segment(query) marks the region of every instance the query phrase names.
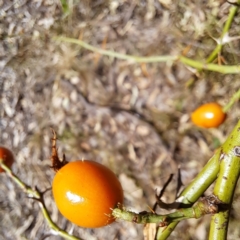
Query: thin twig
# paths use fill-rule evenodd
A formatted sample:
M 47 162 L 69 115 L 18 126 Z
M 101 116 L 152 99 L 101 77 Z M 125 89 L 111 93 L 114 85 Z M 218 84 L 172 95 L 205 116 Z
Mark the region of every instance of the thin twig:
M 0 159 L 0 167 L 5 170 L 5 171 L 7 174 L 30 198 L 37 200 L 38 203 L 44 217 L 46 221 L 49 226 L 54 232 L 57 235 L 64 237 L 65 239 L 72 240 L 81 240 L 81 239 L 74 236 L 61 229 L 53 222 L 45 205 L 42 193 L 36 189 L 35 190 L 30 187 L 20 180 L 3 162 L 3 159 Z
M 223 111 L 225 112 L 229 111 L 234 103 L 240 99 L 240 89 L 236 92 L 235 92 L 227 104 L 224 106 Z
M 143 57 L 124 54 L 119 53 L 114 51 L 106 50 L 99 48 L 93 46 L 81 40 L 71 38 L 63 37 L 56 37 L 53 39 L 60 41 L 77 44 L 86 49 L 95 52 L 99 53 L 103 55 L 120 59 L 125 60 L 127 60 L 138 63 L 149 63 L 170 62 L 179 61 L 186 65 L 197 69 L 198 70 L 205 70 L 217 72 L 225 74 L 235 74 L 240 73 L 240 66 L 238 65 L 227 65 L 209 64 L 205 62 L 201 62 L 182 56 L 173 56 L 169 55 L 157 56 Z
M 164 227 L 168 225 L 173 222 L 180 221 L 185 219 L 194 218 L 199 218 L 207 214 L 213 214 L 218 212 L 218 205 L 222 203 L 216 197 L 211 195 L 211 196 L 206 197 L 202 198 L 191 207 L 189 208 L 185 208 L 177 209 L 175 212 L 164 215 L 159 215 L 155 213 L 151 212 L 143 212 L 137 213 L 123 209 L 118 208 L 114 209 L 112 213 L 115 218 L 118 218 L 123 220 L 132 222 L 140 224 L 153 223 L 157 223 L 160 227 Z
M 220 38 L 215 49 L 214 49 L 210 55 L 207 59 L 207 63 L 210 63 L 214 61 L 219 53 L 221 52 L 222 48 L 225 43 L 223 41 L 224 37 L 227 35 L 230 28 L 235 15 L 236 15 L 239 5 L 234 5 L 230 8 L 228 18 L 223 28 L 223 30 Z M 240 4 L 240 0 L 239 0 L 235 3 L 237 4 Z

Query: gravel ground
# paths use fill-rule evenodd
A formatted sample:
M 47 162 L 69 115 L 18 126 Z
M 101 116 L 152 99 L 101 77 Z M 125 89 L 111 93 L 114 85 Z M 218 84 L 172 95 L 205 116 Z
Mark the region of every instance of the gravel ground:
M 68 160 L 81 159 L 93 159 L 111 168 L 117 175 L 122 183 L 125 194 L 125 207 L 137 211 L 149 210 L 155 201 L 155 189 L 160 190 L 170 175 L 174 174 L 173 181 L 166 191 L 163 200 L 170 202 L 175 200 L 178 168 L 181 167 L 182 180 L 184 185 L 188 184 L 208 160 L 215 150 L 226 138 L 238 120 L 240 112 L 239 103 L 235 103 L 228 115 L 226 122 L 217 129 L 198 129 L 189 120 L 191 112 L 202 103 L 213 101 L 225 105 L 240 86 L 239 75 L 226 75 L 210 72 L 200 72 L 191 85 L 189 79 L 194 77 L 194 70 L 179 63 L 137 63 L 104 56 L 84 49 L 77 45 L 56 41 L 54 37 L 63 36 L 78 38 L 94 46 L 127 54 L 143 56 L 162 55 L 175 55 L 186 52 L 188 57 L 204 61 L 216 45 L 214 38 L 219 38 L 231 4 L 220 1 L 208 1 L 208 3 L 196 1 L 133 0 L 105 1 L 67 1 L 69 9 L 64 11 L 60 1 L 53 0 L 17 1 L 0 1 L 0 143 L 12 149 L 16 157 L 16 162 L 13 167 L 14 173 L 30 186 L 37 187 L 43 191 L 51 187 L 51 182 L 54 174 L 50 168 L 51 144 L 51 126 L 57 132 L 59 153 L 65 153 Z M 0 240 L 25 239 L 62 239 L 53 235 L 46 224 L 37 204 L 26 196 L 4 173 L 0 178 Z M 101 229 L 82 229 L 71 224 L 60 215 L 53 201 L 51 191 L 47 191 L 44 195 L 47 207 L 54 221 L 61 227 L 84 239 L 104 239 L 143 240 L 143 226 L 120 221 Z M 198 240 L 205 240 L 210 218 L 206 217 L 202 219 L 183 221 L 169 239 Z M 223 47 L 223 57 L 228 64 L 238 64 L 240 59 L 240 46 L 237 40 Z M 238 222 L 240 218 L 239 212 L 233 211 L 228 240 L 240 238 Z M 240 14 L 235 17 L 229 34 L 236 37 L 240 31 Z M 238 198 L 240 192 L 236 191 L 233 208 L 239 209 Z

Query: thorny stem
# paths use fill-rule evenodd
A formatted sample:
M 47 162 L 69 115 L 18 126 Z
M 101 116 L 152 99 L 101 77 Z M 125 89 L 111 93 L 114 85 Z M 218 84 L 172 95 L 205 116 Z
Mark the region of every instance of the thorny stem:
M 239 7 L 240 1 L 240 0 L 239 0 L 230 8 L 228 18 L 223 28 L 223 30 L 220 39 L 218 39 L 217 44 L 217 45 L 214 50 L 213 50 L 209 56 L 206 61 L 207 64 L 209 64 L 215 60 L 218 54 L 219 55 L 221 53 L 223 45 L 228 41 L 224 42 L 224 37 L 226 37 L 228 36 L 228 32 L 230 28 L 235 15 L 236 14 Z M 189 80 L 188 81 L 187 85 L 189 86 L 192 84 L 193 80 L 193 78 Z M 200 73 L 202 69 L 198 69 L 198 73 Z M 220 65 L 220 67 L 225 67 L 221 65 Z M 221 73 L 225 73 L 227 72 L 223 72 Z M 229 68 L 228 70 L 230 70 Z
M 155 213 L 149 212 L 144 212 L 136 213 L 118 208 L 114 209 L 112 213 L 112 215 L 116 218 L 123 219 L 121 220 L 129 221 L 140 224 L 153 223 L 158 223 L 159 226 L 162 227 L 169 225 L 169 223 L 191 218 L 199 218 L 207 214 L 210 214 L 217 213 L 218 209 L 218 205 L 221 203 L 218 199 L 213 196 L 209 196 L 201 199 L 197 202 L 190 208 L 186 208 L 178 209 L 176 212 L 165 215 L 159 215 Z
M 240 121 L 234 129 L 227 140 L 221 148 L 220 169 L 218 177 L 214 188 L 213 193 L 216 197 L 226 205 L 225 209 L 224 209 L 217 214 L 212 217 L 210 228 L 209 240 L 225 240 L 227 235 L 228 224 L 230 212 L 230 208 L 232 203 L 233 196 L 240 172 Z
M 227 35 L 230 28 L 235 15 L 237 11 L 239 6 L 237 4 L 240 4 L 240 0 L 238 0 L 235 5 L 234 5 L 230 8 L 228 18 L 223 28 L 223 30 L 220 38 L 218 42 L 216 47 L 207 59 L 206 62 L 209 63 L 214 61 L 219 53 L 221 52 L 222 48 L 225 43 L 226 42 L 223 42 L 225 36 Z
M 191 205 L 198 200 L 210 185 L 216 180 L 218 172 L 219 172 L 219 160 L 221 152 L 220 148 L 214 155 L 207 163 L 201 171 L 191 183 L 181 192 L 180 197 L 176 200 L 180 203 L 179 204 L 181 208 L 181 204 L 184 205 Z M 172 222 L 170 225 L 165 228 L 159 228 L 157 234 L 157 238 L 155 239 L 161 240 L 165 240 L 169 236 L 176 226 L 177 226 L 178 222 Z
M 240 126 L 240 120 L 230 134 L 225 142 L 208 162 L 203 169 L 187 188 L 180 194 L 184 198 L 182 203 L 194 203 L 198 198 L 200 193 L 204 193 L 206 189 L 210 186 L 213 181 L 217 178 L 216 185 L 214 189 L 214 194 L 218 197 L 220 201 L 229 205 L 231 203 L 229 199 L 232 199 L 233 194 L 235 185 L 239 175 L 240 167 L 240 157 L 233 155 L 236 146 L 240 146 L 240 136 L 239 132 Z M 170 224 L 164 229 L 160 227 L 157 234 L 157 240 L 163 240 L 167 239 L 176 226 L 177 226 L 178 222 L 174 222 Z M 210 233 L 210 236 L 218 235 L 220 223 L 224 223 L 223 219 L 226 217 L 225 221 L 227 224 L 229 215 L 226 211 L 213 216 L 217 216 L 220 217 L 211 221 L 219 222 L 219 224 L 215 224 Z M 224 234 L 226 234 L 227 227 L 222 224 L 221 229 L 225 230 Z M 226 240 L 223 238 L 208 238 L 214 240 Z M 227 160 L 221 161 L 223 158 L 222 152 L 226 158 L 227 156 Z M 204 175 L 204 178 L 200 177 Z M 213 225 L 214 223 L 210 224 Z
M 160 56 L 142 57 L 124 54 L 119 53 L 114 51 L 106 50 L 99 48 L 93 46 L 81 40 L 77 39 L 69 38 L 61 36 L 62 37 L 56 37 L 53 39 L 60 41 L 77 44 L 86 49 L 107 56 L 139 63 L 149 63 L 168 62 L 179 61 L 189 66 L 197 69 L 198 70 L 206 70 L 213 71 L 225 74 L 235 74 L 240 73 L 240 66 L 236 65 L 230 66 L 226 65 L 210 64 L 203 62 L 204 63 L 181 56 L 172 56 L 170 55 Z
M 182 192 L 178 200 L 180 206 L 181 208 L 181 204 L 184 205 L 188 204 L 191 205 L 198 200 L 201 196 L 212 183 L 216 180 L 218 172 L 219 172 L 219 164 L 220 150 L 218 150 L 214 155 L 208 162 L 197 176 Z M 176 222 L 178 221 L 170 223 L 166 228 L 159 228 L 158 230 L 156 239 L 159 240 L 164 240 L 168 238 L 168 237 L 172 232 L 175 228 L 177 226 L 178 222 Z
M 5 171 L 10 178 L 27 194 L 29 198 L 33 198 L 33 199 L 37 200 L 38 203 L 44 217 L 46 221 L 49 226 L 54 232 L 56 235 L 64 237 L 65 239 L 72 240 L 81 240 L 81 239 L 74 236 L 59 228 L 52 220 L 46 208 L 42 194 L 36 189 L 36 190 L 33 189 L 20 180 L 16 175 L 14 175 L 10 168 L 9 168 L 3 163 L 3 159 L 0 159 L 0 167 L 5 170 Z

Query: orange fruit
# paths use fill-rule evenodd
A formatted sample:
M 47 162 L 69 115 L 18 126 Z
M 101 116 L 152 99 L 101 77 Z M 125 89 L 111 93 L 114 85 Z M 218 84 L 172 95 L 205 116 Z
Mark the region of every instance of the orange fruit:
M 217 103 L 216 103 L 212 102 L 214 103 L 209 103 L 202 105 L 194 111 L 191 115 L 191 119 L 194 124 L 200 127 L 209 128 L 215 128 L 222 124 L 224 121 L 226 117 L 226 115 L 223 111 L 221 106 Z
M 53 180 L 52 188 L 54 199 L 58 208 L 62 215 L 70 221 L 81 227 L 92 228 L 102 227 L 111 223 L 115 220 L 111 214 L 113 208 L 117 207 L 118 204 L 123 202 L 123 191 L 120 183 L 114 173 L 106 167 L 96 162 L 88 160 L 81 160 L 68 163 L 61 168 L 56 174 Z

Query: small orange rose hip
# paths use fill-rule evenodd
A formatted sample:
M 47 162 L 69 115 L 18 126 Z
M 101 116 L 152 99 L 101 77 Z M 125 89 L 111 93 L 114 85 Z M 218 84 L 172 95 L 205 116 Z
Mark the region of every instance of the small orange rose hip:
M 81 227 L 92 228 L 96 228 L 105 226 L 111 223 L 115 220 L 112 215 L 112 209 L 123 203 L 123 191 L 120 183 L 114 173 L 109 169 L 103 165 L 93 161 L 87 160 L 78 160 L 80 161 L 69 162 L 58 170 L 53 180 L 52 189 L 55 202 L 59 210 L 62 214 L 65 217 L 70 221 Z
M 194 111 L 191 115 L 191 119 L 194 124 L 200 127 L 207 128 L 215 128 L 217 127 L 223 123 L 226 117 L 226 115 L 223 111 L 221 106 L 217 103 L 212 102 L 214 103 L 209 103 L 201 105 L 201 106 Z

